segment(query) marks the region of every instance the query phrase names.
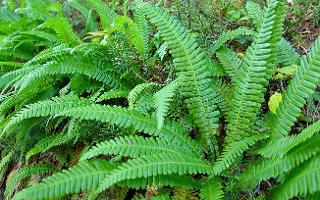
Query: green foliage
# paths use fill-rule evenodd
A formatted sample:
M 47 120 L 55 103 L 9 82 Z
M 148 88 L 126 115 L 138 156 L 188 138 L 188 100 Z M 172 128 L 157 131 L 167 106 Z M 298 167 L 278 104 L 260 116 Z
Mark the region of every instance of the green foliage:
M 295 198 L 319 199 L 319 151 L 320 131 L 318 90 L 320 73 L 320 38 L 316 39 L 306 56 L 300 54 L 302 47 L 290 45 L 293 40 L 284 30 L 284 19 L 292 19 L 291 13 L 286 15 L 287 0 L 267 0 L 263 9 L 256 1 L 214 1 L 160 1 L 155 5 L 139 0 L 135 1 L 69 0 L 61 4 L 56 1 L 27 0 L 19 2 L 5 1 L 0 9 L 0 150 L 2 157 L 0 164 L 1 191 L 0 199 L 158 199 L 291 199 Z M 255 27 L 247 27 L 249 19 Z

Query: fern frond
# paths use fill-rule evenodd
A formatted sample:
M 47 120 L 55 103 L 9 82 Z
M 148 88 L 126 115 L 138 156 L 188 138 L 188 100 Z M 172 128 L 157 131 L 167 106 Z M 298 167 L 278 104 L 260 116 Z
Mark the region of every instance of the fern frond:
M 24 36 L 34 37 L 38 39 L 46 40 L 48 42 L 53 45 L 58 43 L 59 40 L 58 39 L 54 34 L 51 34 L 43 31 L 35 30 L 31 30 L 29 31 L 21 32 L 20 34 Z
M 64 170 L 45 179 L 41 183 L 35 184 L 28 188 L 24 189 L 16 194 L 12 199 L 15 200 L 24 200 L 31 199 L 35 200 L 59 198 L 68 194 L 72 194 L 77 193 L 81 191 L 88 190 L 92 190 L 96 188 L 101 181 L 105 178 L 107 173 L 113 170 L 116 166 L 106 161 L 100 160 L 94 160 L 82 162 L 75 166 L 67 170 Z
M 165 120 L 165 116 L 166 116 L 168 111 L 170 107 L 170 102 L 172 101 L 176 91 L 177 90 L 179 85 L 179 81 L 177 80 L 175 80 L 164 87 L 153 95 L 154 101 L 154 105 L 156 109 L 156 116 L 158 124 L 158 128 L 161 129 Z
M 123 186 L 127 186 L 131 188 L 138 189 L 145 189 L 145 188 L 154 186 L 158 188 L 161 188 L 166 186 L 170 186 L 172 187 L 177 186 L 181 186 L 187 188 L 199 188 L 200 186 L 199 181 L 198 181 L 191 177 L 186 175 L 178 175 L 175 174 L 171 175 L 159 175 L 139 178 L 126 180 L 122 181 L 116 185 Z
M 129 93 L 128 98 L 129 106 L 130 108 L 134 108 L 135 101 L 136 102 L 137 102 L 139 98 L 147 93 L 149 93 L 156 88 L 160 88 L 161 85 L 157 83 L 143 83 L 134 87 Z
M 1 157 L 0 164 L 0 186 L 2 185 L 4 178 L 5 177 L 8 165 L 11 161 L 11 159 L 12 159 L 14 155 L 14 151 L 10 151 L 7 155 L 2 158 Z
M 246 6 L 245 6 L 248 17 L 252 20 L 252 23 L 256 26 L 254 27 L 259 28 L 259 26 L 262 22 L 264 14 L 264 13 L 260 5 L 256 3 L 251 1 L 247 1 Z
M 215 136 L 216 132 L 219 113 L 217 110 L 217 104 L 216 99 L 218 95 L 211 87 L 209 83 L 213 83 L 211 75 L 209 71 L 207 55 L 203 51 L 198 45 L 196 41 L 181 23 L 171 16 L 166 11 L 146 3 L 139 3 L 138 8 L 150 19 L 151 23 L 155 25 L 160 32 L 162 37 L 167 44 L 174 59 L 174 65 L 177 72 L 178 78 L 181 78 L 181 86 L 182 95 L 186 97 L 186 102 L 195 120 L 196 124 L 200 129 L 201 133 L 205 135 L 207 138 L 211 138 Z M 215 143 L 213 140 L 211 143 Z
M 99 193 L 117 183 L 124 180 L 153 176 L 158 175 L 164 175 L 177 174 L 181 175 L 186 174 L 209 174 L 211 171 L 211 166 L 196 157 L 192 157 L 183 155 L 167 154 L 158 154 L 156 155 L 148 155 L 135 159 L 130 160 L 127 162 L 121 165 L 116 169 L 110 172 L 101 182 L 98 187 L 96 191 Z
M 155 138 L 147 138 L 139 136 L 127 136 L 123 137 L 120 137 L 110 140 L 105 141 L 98 144 L 85 153 L 81 156 L 80 160 L 85 160 L 101 155 L 107 155 L 109 154 L 125 156 L 136 158 L 142 155 L 147 155 L 164 153 L 173 154 L 179 154 L 183 153 L 190 154 L 190 151 L 188 151 L 181 146 L 176 144 L 170 143 L 166 140 L 159 138 L 153 139 Z
M 101 82 L 112 88 L 125 88 L 123 81 L 119 79 L 115 73 L 109 71 L 108 68 L 104 70 L 99 68 L 106 67 L 106 63 L 98 62 L 90 62 L 85 59 L 81 59 L 74 56 L 68 59 L 58 62 L 51 62 L 47 63 L 35 70 L 29 73 L 20 79 L 21 80 L 14 84 L 17 89 L 18 87 L 20 91 L 26 87 L 33 82 L 35 82 L 39 79 L 51 75 L 56 75 L 60 74 L 62 75 L 69 74 L 84 75 L 90 78 Z M 108 67 L 111 68 L 113 67 Z
M 224 198 L 224 193 L 222 189 L 221 181 L 216 178 L 213 178 L 206 180 L 203 184 L 200 190 L 200 196 L 201 200 L 220 200 Z
M 317 121 L 317 122 L 304 129 L 303 130 L 302 132 L 297 135 L 293 136 L 288 136 L 275 141 L 276 142 L 270 143 L 265 147 L 260 150 L 259 153 L 265 157 L 269 158 L 272 157 L 283 157 L 289 150 L 298 145 L 304 142 L 316 134 L 320 132 L 320 121 Z
M 39 153 L 42 153 L 55 146 L 61 145 L 62 144 L 66 142 L 71 140 L 73 138 L 71 138 L 67 135 L 63 133 L 61 134 L 48 136 L 41 139 L 33 148 L 28 151 L 25 157 L 26 157 L 26 161 L 28 162 L 31 157 Z
M 72 107 L 84 105 L 88 105 L 90 104 L 89 100 L 84 99 L 80 99 L 80 98 L 74 95 L 71 95 L 67 96 L 55 97 L 50 100 L 43 101 L 33 104 L 27 106 L 16 114 L 9 122 L 4 128 L 2 132 L 1 137 L 9 131 L 12 127 L 26 119 L 37 117 L 54 116 L 65 110 Z
M 300 67 L 291 81 L 283 97 L 283 101 L 280 103 L 279 107 L 276 113 L 277 117 L 272 128 L 271 126 L 272 135 L 271 135 L 273 139 L 278 139 L 286 135 L 290 132 L 291 128 L 296 120 L 300 113 L 302 108 L 306 102 L 306 99 L 312 95 L 316 88 L 317 84 L 319 84 L 320 68 L 320 36 L 315 42 L 308 55 L 301 58 Z
M 220 47 L 216 52 L 216 56 L 219 60 L 220 62 L 223 66 L 225 70 L 234 83 L 236 82 L 237 73 L 240 69 L 242 62 L 242 61 L 237 55 L 237 54 L 230 49 L 226 47 Z
M 148 55 L 149 51 L 149 36 L 150 28 L 148 25 L 148 23 L 142 11 L 138 9 L 135 13 L 134 11 L 134 23 L 137 25 L 139 33 L 140 33 L 140 37 L 142 38 L 143 42 L 143 52 L 142 57 L 146 57 Z
M 320 152 L 320 146 L 318 145 L 320 141 L 320 136 L 315 136 L 300 144 L 291 149 L 284 158 L 280 158 L 267 160 L 263 160 L 252 166 L 239 177 L 240 183 L 239 182 L 240 187 L 245 188 L 249 186 L 251 187 L 263 180 L 266 180 L 272 177 L 276 178 L 284 173 L 289 171 L 303 162 L 309 159 Z
M 288 200 L 294 197 L 303 197 L 308 194 L 311 194 L 315 192 L 320 191 L 320 156 L 316 156 L 291 171 L 287 177 L 281 185 L 274 188 L 270 196 L 271 199 L 280 200 Z
M 268 135 L 264 134 L 259 134 L 261 135 L 256 135 L 246 138 L 243 139 L 239 141 L 236 141 L 227 145 L 224 149 L 222 154 L 221 155 L 214 164 L 213 167 L 213 173 L 217 175 L 218 175 L 225 170 L 234 163 L 237 158 L 242 155 L 244 151 L 245 151 L 251 146 L 255 144 L 255 143 L 268 137 Z
M 75 33 L 72 28 L 70 24 L 66 18 L 55 18 L 47 21 L 40 27 L 45 28 L 52 28 L 56 33 L 61 42 L 68 44 L 72 45 L 70 46 L 75 46 L 81 43 L 81 41 Z
M 105 4 L 100 0 L 86 0 L 91 7 L 95 9 L 95 10 L 98 14 L 99 15 L 103 31 L 104 30 L 107 28 L 110 28 L 112 25 L 113 27 L 114 19 L 115 21 L 117 15 L 116 14 L 114 11 L 115 10 L 112 10 Z
M 157 127 L 157 122 L 154 118 L 133 109 L 128 109 L 120 107 L 113 106 L 105 106 L 94 104 L 87 106 L 80 106 L 76 108 L 67 110 L 65 112 L 61 112 L 56 115 L 60 116 L 71 117 L 76 119 L 87 120 L 94 120 L 98 121 L 111 123 L 117 125 L 121 127 L 131 127 L 140 132 L 144 132 L 154 136 L 158 136 L 174 143 L 181 144 L 184 146 L 189 148 L 196 153 L 200 154 L 200 148 L 191 138 L 187 136 L 183 127 L 175 122 L 171 122 L 165 123 L 160 131 Z
M 239 140 L 249 135 L 250 131 L 256 120 L 256 114 L 259 110 L 261 104 L 264 100 L 264 92 L 266 89 L 267 83 L 275 71 L 276 55 L 276 51 L 277 51 L 283 30 L 283 26 L 285 11 L 284 0 L 272 0 L 268 2 L 263 22 L 252 44 L 248 49 L 244 58 L 242 67 L 236 82 L 234 96 L 233 95 L 230 114 L 228 118 L 229 123 L 227 132 L 226 143 L 228 144 L 236 140 Z
M 5 195 L 7 198 L 11 198 L 12 192 L 13 194 L 15 188 L 19 183 L 19 182 L 28 177 L 32 175 L 37 174 L 41 175 L 53 172 L 54 172 L 58 171 L 53 167 L 52 166 L 39 164 L 40 165 L 32 165 L 34 166 L 25 167 L 17 171 L 11 176 L 8 179 L 6 183 Z
M 289 66 L 293 64 L 298 64 L 299 58 L 300 56 L 296 51 L 290 44 L 290 43 L 283 38 L 282 38 L 281 42 L 280 42 L 277 54 L 277 63 L 278 63 L 285 67 Z
M 229 31 L 225 33 L 217 39 L 217 40 L 214 45 L 209 52 L 214 53 L 220 48 L 228 41 L 240 36 L 241 35 L 250 36 L 254 36 L 256 34 L 253 30 L 243 27 L 241 27 L 235 30 Z
M 118 89 L 120 90 L 112 90 L 105 92 L 97 98 L 96 102 L 100 102 L 106 100 L 117 98 L 124 97 L 122 98 L 127 98 L 129 94 L 129 91 L 128 90 L 124 90 Z

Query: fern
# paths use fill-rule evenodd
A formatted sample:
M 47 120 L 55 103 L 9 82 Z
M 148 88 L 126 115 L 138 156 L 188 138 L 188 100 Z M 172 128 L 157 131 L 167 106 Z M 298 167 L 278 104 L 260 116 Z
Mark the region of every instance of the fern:
M 304 142 L 315 135 L 320 132 L 320 121 L 317 122 L 304 129 L 302 132 L 295 136 L 289 136 L 282 138 L 278 140 L 273 143 L 271 143 L 267 146 L 258 151 L 260 152 L 259 153 L 265 157 L 283 157 L 289 150 L 298 145 Z
M 227 42 L 227 41 L 235 38 L 241 36 L 239 35 L 254 36 L 255 34 L 255 32 L 247 28 L 244 28 L 242 27 L 235 30 L 229 31 L 218 38 L 214 45 L 211 49 L 211 53 L 215 53 L 217 50 L 221 48 L 223 44 Z
M 165 120 L 165 116 L 166 116 L 170 106 L 170 102 L 172 101 L 178 86 L 179 86 L 179 82 L 180 81 L 176 80 L 175 81 L 167 85 L 163 88 L 153 95 L 154 99 L 154 103 L 156 108 L 156 116 L 158 124 L 158 129 L 161 129 Z
M 260 5 L 254 2 L 250 1 L 249 0 L 246 4 L 246 9 L 248 16 L 252 21 L 254 25 L 255 25 L 257 29 L 262 22 L 263 20 L 263 18 L 262 18 L 264 14 L 262 9 Z
M 39 164 L 40 165 L 34 165 L 29 167 L 25 167 L 17 171 L 11 176 L 8 179 L 6 184 L 5 195 L 8 198 L 10 198 L 16 186 L 18 186 L 19 182 L 28 177 L 35 174 L 41 174 L 41 175 L 53 172 L 56 172 L 57 170 L 51 166 Z
M 285 172 L 289 171 L 300 164 L 309 159 L 313 156 L 319 153 L 320 149 L 318 145 L 320 138 L 319 136 L 309 139 L 305 142 L 291 149 L 284 158 L 273 159 L 269 160 L 262 160 L 257 164 L 251 167 L 239 177 L 240 182 L 240 186 L 244 188 L 249 186 L 253 186 L 254 184 L 258 183 L 263 180 L 266 180 L 272 177 L 277 177 L 281 175 Z
M 297 196 L 302 197 L 307 194 L 311 194 L 317 191 L 320 191 L 320 182 L 319 178 L 320 174 L 320 157 L 317 156 L 309 160 L 302 165 L 291 171 L 288 176 L 281 185 L 275 188 L 270 196 L 270 198 L 277 200 L 283 200 L 281 199 L 287 200 Z
M 277 54 L 277 63 L 279 63 L 283 66 L 289 66 L 293 64 L 298 64 L 299 62 L 299 58 L 300 56 L 290 44 L 289 42 L 284 39 L 282 39 L 280 43 L 279 48 Z
M 116 169 L 108 174 L 101 182 L 98 187 L 96 191 L 99 193 L 117 183 L 124 180 L 152 176 L 160 174 L 166 175 L 175 174 L 180 174 L 178 175 L 187 174 L 195 174 L 200 173 L 207 174 L 211 172 L 211 167 L 200 159 L 183 155 L 176 156 L 176 155 L 162 153 L 162 154 L 153 155 L 149 155 L 143 156 L 139 158 L 130 160 L 128 162 L 121 165 Z
M 57 146 L 71 140 L 73 138 L 68 136 L 70 135 L 66 135 L 62 133 L 63 134 L 53 135 L 49 136 L 41 139 L 33 148 L 28 151 L 25 157 L 26 157 L 26 161 L 28 162 L 31 157 L 39 153 L 42 153 L 55 146 Z
M 230 49 L 226 47 L 222 47 L 217 50 L 216 55 L 220 62 L 223 66 L 228 75 L 231 77 L 233 82 L 235 83 L 237 78 L 237 73 L 240 69 L 242 62 L 242 60 L 237 56 L 235 52 L 234 52 Z
M 229 121 L 226 142 L 228 144 L 235 140 L 239 140 L 249 135 L 251 129 L 254 124 L 257 113 L 264 99 L 263 93 L 268 82 L 275 70 L 274 65 L 276 61 L 275 53 L 281 39 L 283 22 L 285 14 L 284 9 L 284 2 L 282 1 L 273 0 L 268 3 L 263 20 L 263 22 L 252 44 L 247 51 L 244 60 L 244 62 L 236 82 L 234 95 L 232 100 L 231 111 L 227 121 Z
M 56 198 L 86 190 L 92 190 L 96 188 L 99 182 L 103 180 L 104 177 L 106 177 L 107 172 L 112 171 L 116 166 L 105 161 L 101 160 L 95 160 L 83 162 L 67 170 L 64 170 L 47 178 L 40 183 L 32 186 L 21 191 L 16 194 L 12 199 L 14 200 L 18 200 L 35 199 L 33 200 L 41 199 Z
M 221 155 L 214 164 L 213 169 L 214 174 L 218 175 L 234 163 L 237 158 L 243 154 L 243 152 L 256 143 L 256 142 L 266 138 L 267 136 L 266 134 L 263 134 L 259 135 L 255 135 L 244 139 L 239 141 L 236 141 L 230 144 L 225 147 L 223 152 Z
M 80 39 L 77 36 L 73 31 L 73 30 L 67 19 L 63 18 L 54 18 L 56 19 L 51 19 L 45 22 L 41 27 L 44 28 L 52 28 L 56 33 L 59 39 L 64 43 L 70 44 L 71 46 L 75 46 L 81 43 Z
M 2 137 L 14 126 L 24 120 L 35 117 L 38 117 L 53 116 L 58 114 L 64 110 L 72 107 L 84 105 L 90 105 L 89 101 L 85 99 L 81 99 L 76 96 L 72 95 L 68 96 L 66 96 L 56 97 L 51 100 L 44 101 L 29 105 L 16 114 L 9 122 L 3 130 L 1 136 Z
M 320 36 L 315 42 L 313 46 L 307 56 L 301 58 L 300 64 L 301 66 L 295 74 L 295 76 L 290 83 L 283 97 L 283 101 L 281 102 L 277 111 L 277 117 L 274 123 L 273 127 L 271 127 L 273 139 L 277 138 L 278 139 L 288 134 L 292 126 L 296 120 L 300 113 L 300 110 L 306 102 L 306 100 L 314 91 L 316 87 L 319 82 L 320 64 Z
M 100 19 L 102 27 L 103 30 L 112 26 L 113 26 L 114 21 L 116 18 L 116 13 L 107 6 L 100 0 L 86 0 L 91 7 L 95 9 L 95 10 L 98 14 L 100 17 Z
M 5 173 L 7 166 L 13 157 L 14 155 L 14 151 L 10 151 L 7 155 L 2 158 L 0 162 L 0 183 L 2 183 L 4 175 L 5 175 Z
M 146 138 L 138 136 L 128 136 L 126 137 L 122 137 L 116 138 L 112 140 L 103 142 L 94 147 L 87 152 L 82 156 L 80 160 L 85 160 L 103 154 L 105 155 L 110 154 L 125 156 L 136 158 L 142 155 L 160 154 L 161 153 L 176 154 L 178 155 L 183 152 L 190 153 L 189 151 L 180 146 L 176 144 L 168 143 L 169 142 L 160 138 Z
M 182 95 L 186 96 L 187 98 L 186 102 L 196 122 L 202 133 L 204 133 L 208 138 L 214 136 L 216 133 L 219 112 L 217 110 L 216 99 L 218 95 L 210 86 L 211 78 L 208 72 L 207 58 L 205 53 L 199 48 L 195 40 L 179 22 L 172 17 L 165 11 L 145 3 L 141 3 L 138 7 L 141 11 L 145 13 L 152 23 L 157 27 L 160 32 L 162 37 L 167 44 L 174 59 L 175 70 L 178 72 L 178 77 L 181 77 Z
M 213 179 L 208 179 L 208 180 L 204 182 L 200 190 L 200 196 L 201 200 L 218 200 L 223 199 L 224 195 L 224 193 L 222 189 L 221 181 L 215 178 L 211 178 Z
M 129 91 L 127 90 L 111 90 L 107 92 L 105 92 L 98 97 L 96 101 L 96 102 L 100 102 L 111 99 L 115 98 L 119 98 L 124 97 L 124 98 L 128 97 L 129 93 Z
M 128 109 L 114 106 L 105 106 L 93 104 L 89 106 L 80 106 L 76 108 L 67 110 L 62 113 L 62 109 L 58 115 L 61 116 L 71 117 L 76 119 L 87 120 L 95 120 L 103 122 L 108 122 L 117 125 L 121 127 L 133 127 L 136 131 L 148 133 L 150 135 L 158 136 L 163 138 L 174 143 L 183 144 L 182 146 L 186 146 L 196 153 L 200 154 L 200 149 L 197 144 L 188 137 L 185 133 L 183 128 L 178 124 L 174 122 L 166 123 L 160 131 L 157 127 L 157 121 L 152 117 L 143 114 L 138 111 L 132 109 Z
M 133 88 L 129 93 L 128 98 L 129 106 L 130 108 L 134 108 L 135 106 L 135 104 L 138 100 L 142 96 L 148 93 L 149 93 L 156 88 L 160 88 L 160 85 L 156 83 L 142 83 Z

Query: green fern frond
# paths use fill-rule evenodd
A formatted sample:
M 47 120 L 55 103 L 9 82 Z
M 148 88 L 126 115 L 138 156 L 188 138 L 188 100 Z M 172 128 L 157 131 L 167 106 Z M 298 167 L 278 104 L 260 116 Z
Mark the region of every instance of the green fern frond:
M 127 98 L 129 94 L 129 91 L 127 90 L 123 90 L 119 89 L 117 90 L 112 90 L 105 92 L 97 98 L 96 102 L 99 102 L 111 99 L 118 98 L 122 98 L 120 97 Z
M 257 27 L 255 28 L 259 28 L 259 26 L 262 22 L 264 14 L 264 13 L 260 5 L 256 3 L 251 1 L 247 1 L 246 6 L 246 11 L 248 16 L 252 21 L 252 23 Z
M 6 170 L 7 166 L 11 160 L 14 155 L 14 151 L 10 151 L 7 155 L 2 158 L 1 157 L 0 166 L 0 183 L 1 183 Z
M 50 62 L 43 65 L 37 69 L 31 72 L 24 76 L 18 81 L 15 83 L 15 87 L 21 91 L 22 90 L 33 82 L 35 82 L 39 79 L 47 76 L 54 75 L 64 75 L 73 74 L 80 75 L 78 74 L 84 75 L 90 78 L 101 82 L 112 88 L 123 88 L 127 87 L 123 85 L 123 81 L 118 79 L 118 75 L 114 73 L 109 71 L 105 63 L 99 62 L 89 62 L 85 59 L 77 59 L 77 55 L 61 62 Z M 107 69 L 103 70 L 101 66 L 105 66 Z M 113 68 L 110 65 L 109 68 Z
M 264 134 L 259 134 L 261 135 L 256 135 L 246 138 L 243 139 L 239 141 L 236 141 L 225 146 L 223 153 L 221 155 L 214 164 L 213 167 L 213 173 L 217 175 L 218 175 L 225 170 L 234 163 L 237 158 L 242 155 L 244 151 L 245 151 L 251 146 L 255 144 L 255 143 L 268 137 L 268 135 Z
M 242 61 L 237 55 L 237 54 L 230 49 L 226 47 L 220 47 L 216 52 L 216 57 L 217 57 L 227 73 L 234 83 L 236 82 L 237 73 L 240 69 L 242 62 Z
M 19 182 L 28 177 L 32 175 L 37 174 L 41 175 L 53 172 L 54 172 L 58 171 L 53 167 L 52 166 L 39 164 L 40 165 L 32 165 L 34 166 L 25 167 L 17 171 L 11 176 L 8 179 L 6 183 L 5 195 L 7 198 L 11 198 L 12 192 L 13 194 L 15 188 L 19 183 Z
M 89 105 L 90 104 L 89 100 L 84 99 L 80 99 L 80 98 L 74 95 L 70 95 L 68 96 L 55 97 L 51 99 L 53 100 L 48 100 L 39 102 L 34 104 L 28 105 L 23 109 L 18 112 L 15 116 L 11 118 L 9 122 L 4 128 L 2 132 L 1 137 L 8 133 L 9 129 L 10 129 L 16 125 L 24 120 L 35 117 L 37 117 L 54 116 L 58 114 L 63 111 L 67 110 L 69 108 L 77 106 Z
M 152 92 L 155 88 L 156 89 L 160 88 L 161 85 L 157 83 L 143 83 L 134 87 L 130 92 L 128 96 L 129 107 L 132 108 L 134 108 L 135 103 L 139 100 L 138 99 L 147 94 Z
M 175 80 L 164 87 L 153 95 L 154 101 L 154 105 L 156 109 L 156 116 L 158 124 L 158 128 L 161 129 L 165 120 L 165 116 L 166 116 L 168 111 L 170 107 L 170 102 L 172 101 L 176 91 L 177 90 L 179 85 L 179 81 L 177 80 Z
M 72 46 L 75 46 L 81 43 L 81 41 L 75 33 L 72 28 L 70 24 L 66 18 L 55 18 L 47 21 L 40 27 L 43 28 L 52 28 L 56 33 L 60 41 L 64 43 L 69 44 Z
M 195 200 L 199 199 L 197 197 L 197 193 L 196 189 L 192 188 L 187 188 L 180 186 L 178 186 L 174 188 L 172 192 L 173 192 L 172 199 L 179 200 Z
M 56 115 L 60 116 L 71 117 L 76 119 L 87 120 L 94 120 L 98 121 L 111 123 L 117 125 L 121 127 L 132 127 L 137 131 L 146 133 L 154 136 L 158 136 L 174 143 L 181 144 L 191 149 L 192 151 L 201 155 L 200 147 L 189 137 L 187 136 L 183 127 L 179 124 L 172 122 L 165 123 L 160 131 L 157 127 L 157 120 L 150 116 L 142 113 L 134 109 L 128 109 L 120 107 L 114 106 L 103 106 L 101 105 L 93 104 L 88 106 L 80 106 L 76 108 L 67 110 L 65 108 L 65 112 L 61 112 Z
M 171 175 L 159 175 L 139 178 L 126 180 L 122 181 L 116 185 L 123 187 L 127 186 L 131 188 L 138 189 L 145 189 L 145 188 L 154 186 L 158 188 L 161 188 L 166 186 L 170 186 L 172 187 L 177 186 L 181 186 L 187 188 L 199 188 L 200 186 L 199 181 L 198 181 L 191 177 L 186 175 L 178 175 L 175 174 Z
M 298 145 L 304 142 L 308 139 L 320 132 L 320 121 L 317 121 L 317 122 L 304 129 L 303 130 L 302 132 L 297 135 L 293 136 L 288 136 L 275 141 L 276 142 L 270 143 L 265 147 L 260 150 L 259 149 L 259 153 L 265 157 L 269 158 L 272 157 L 283 157 L 289 150 Z
M 139 9 L 134 12 L 134 22 L 137 26 L 140 34 L 140 36 L 143 40 L 143 50 L 144 48 L 143 55 L 141 56 L 145 57 L 148 55 L 149 51 L 149 36 L 150 28 L 146 19 L 145 18 L 144 14 Z
M 28 188 L 24 189 L 16 194 L 12 199 L 15 200 L 26 200 L 31 199 L 35 200 L 59 198 L 68 194 L 72 194 L 77 193 L 81 191 L 87 190 L 91 190 L 95 189 L 98 185 L 106 176 L 108 172 L 113 170 L 117 166 L 106 161 L 100 160 L 94 160 L 82 162 L 75 166 L 67 170 L 64 170 L 45 179 L 41 183 L 35 184 Z
M 320 135 L 313 137 L 302 143 L 292 148 L 287 154 L 284 158 L 280 158 L 274 159 L 263 160 L 252 166 L 239 177 L 240 182 L 239 185 L 240 187 L 245 188 L 250 186 L 251 187 L 263 180 L 266 180 L 272 177 L 276 178 L 284 173 L 289 171 L 300 164 L 309 159 L 320 152 L 320 146 L 318 145 L 320 140 Z
M 306 99 L 310 97 L 314 92 L 319 81 L 320 71 L 320 36 L 315 42 L 309 53 L 305 56 L 301 58 L 300 67 L 293 78 L 284 94 L 283 99 L 279 106 L 276 113 L 277 117 L 274 123 L 274 127 L 271 127 L 272 135 L 271 135 L 273 139 L 278 139 L 286 135 L 290 132 L 291 128 L 296 120 L 300 113 L 302 108 L 306 102 Z
M 259 110 L 261 104 L 264 100 L 264 92 L 266 89 L 267 83 L 275 71 L 276 55 L 276 51 L 277 51 L 283 30 L 283 25 L 285 14 L 285 4 L 284 0 L 270 0 L 268 3 L 263 20 L 263 22 L 252 44 L 248 49 L 244 58 L 242 67 L 236 82 L 234 95 L 232 99 L 231 111 L 228 117 L 229 124 L 228 125 L 227 136 L 225 140 L 227 144 L 228 144 L 236 140 L 239 140 L 249 135 L 250 131 L 256 120 L 256 114 Z
M 116 169 L 110 172 L 101 182 L 98 187 L 96 191 L 99 193 L 117 183 L 124 180 L 153 176 L 162 174 L 164 175 L 177 174 L 181 175 L 186 174 L 209 174 L 211 171 L 211 166 L 196 157 L 192 157 L 183 155 L 167 154 L 159 154 L 155 155 L 148 155 L 140 157 L 136 159 L 129 160 L 129 161 L 121 165 Z
M 320 191 L 320 156 L 316 156 L 291 171 L 287 177 L 281 185 L 274 188 L 271 192 L 270 199 L 281 200 L 288 200 L 294 197 L 303 197 L 308 194 L 311 194 L 315 192 Z
M 289 42 L 282 38 L 282 39 L 279 46 L 277 54 L 277 63 L 278 63 L 285 67 L 289 66 L 293 64 L 298 64 L 300 56 L 296 51 L 290 44 Z
M 256 33 L 250 29 L 243 27 L 241 27 L 235 30 L 229 31 L 225 33 L 217 39 L 217 40 L 214 45 L 209 52 L 214 53 L 219 49 L 228 41 L 240 36 L 241 35 L 250 36 L 254 36 Z
M 117 15 L 116 14 L 116 13 L 100 0 L 86 0 L 91 7 L 95 9 L 95 10 L 98 14 L 99 15 L 102 27 L 103 31 L 104 30 L 113 26 L 114 21 Z
M 206 180 L 203 184 L 200 190 L 200 196 L 201 200 L 220 200 L 224 198 L 224 193 L 222 189 L 221 181 L 216 178 L 213 178 Z
M 120 137 L 110 140 L 105 141 L 98 144 L 85 153 L 81 156 L 80 160 L 85 160 L 101 155 L 110 155 L 108 154 L 118 155 L 136 158 L 142 155 L 147 155 L 164 153 L 173 154 L 179 154 L 183 153 L 190 154 L 191 152 L 181 146 L 177 144 L 170 143 L 166 140 L 159 138 L 153 139 L 155 138 L 146 138 L 139 136 L 126 136 L 124 137 Z
M 4 62 L 0 62 L 0 68 L 6 67 L 15 68 L 20 68 L 25 64 L 23 63 L 17 62 L 3 61 Z
M 138 8 L 150 19 L 151 23 L 155 25 L 160 32 L 162 37 L 167 44 L 174 59 L 173 60 L 175 68 L 177 72 L 178 78 L 181 78 L 181 86 L 182 95 L 186 97 L 186 102 L 188 107 L 191 111 L 197 125 L 202 133 L 208 138 L 213 138 L 216 134 L 216 132 L 219 113 L 217 110 L 217 104 L 216 99 L 218 95 L 211 87 L 209 83 L 213 83 L 211 75 L 209 71 L 207 56 L 198 45 L 192 36 L 181 23 L 172 16 L 169 15 L 166 11 L 146 3 L 139 3 Z M 215 143 L 215 141 L 211 141 L 211 143 Z
M 42 153 L 55 146 L 57 146 L 67 142 L 71 140 L 72 139 L 69 135 L 62 133 L 57 135 L 53 135 L 46 137 L 42 138 L 33 148 L 28 151 L 25 157 L 26 157 L 26 161 L 28 162 L 31 157 L 39 153 Z
M 23 36 L 27 36 L 37 38 L 35 39 L 40 39 L 45 40 L 51 44 L 58 44 L 59 39 L 53 34 L 48 33 L 43 31 L 35 30 L 30 30 L 32 31 L 27 31 L 19 33 Z

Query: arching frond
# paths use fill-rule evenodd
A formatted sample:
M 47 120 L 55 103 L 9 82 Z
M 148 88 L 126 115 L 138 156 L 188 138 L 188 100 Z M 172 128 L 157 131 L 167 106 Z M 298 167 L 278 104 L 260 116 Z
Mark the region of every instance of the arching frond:
M 259 28 L 259 26 L 262 22 L 264 14 L 262 9 L 260 5 L 252 1 L 247 1 L 246 5 L 246 9 L 248 17 L 252 20 L 253 24 L 257 27 L 255 28 Z
M 158 124 L 158 128 L 161 129 L 165 120 L 165 116 L 166 116 L 168 111 L 169 111 L 170 106 L 170 102 L 172 101 L 176 91 L 177 90 L 179 85 L 179 81 L 177 80 L 175 80 L 164 87 L 153 95 L 154 99 L 154 105 L 156 109 L 156 116 Z
M 99 15 L 102 27 L 102 29 L 110 28 L 113 24 L 116 17 L 117 16 L 115 12 L 112 10 L 105 4 L 100 0 L 86 0 L 91 7 L 95 9 L 95 10 L 98 14 Z
M 45 179 L 40 183 L 31 185 L 31 187 L 24 189 L 16 194 L 12 199 L 15 200 L 23 200 L 32 199 L 34 200 L 58 198 L 64 196 L 68 194 L 72 194 L 77 193 L 81 191 L 87 190 L 91 190 L 95 189 L 98 185 L 104 178 L 108 172 L 113 170 L 116 166 L 105 161 L 101 160 L 94 160 L 82 162 L 75 166 L 67 170 L 64 170 Z
M 200 190 L 200 196 L 201 200 L 219 200 L 224 198 L 224 193 L 222 189 L 221 181 L 219 179 L 215 178 L 211 178 L 211 179 L 206 180 L 203 184 Z
M 252 44 L 248 49 L 245 56 L 241 70 L 237 78 L 234 95 L 232 99 L 231 111 L 227 121 L 229 121 L 227 134 L 226 143 L 231 143 L 232 141 L 239 140 L 249 135 L 251 129 L 255 122 L 256 114 L 259 110 L 261 104 L 264 100 L 264 92 L 269 80 L 275 71 L 276 56 L 276 52 L 278 48 L 283 30 L 283 25 L 285 14 L 285 4 L 284 0 L 270 0 L 268 3 L 263 20 L 263 22 Z
M 88 152 L 84 153 L 80 160 L 84 160 L 89 159 L 96 156 L 112 154 L 115 155 L 127 156 L 135 158 L 144 155 L 158 154 L 162 153 L 175 154 L 179 155 L 184 153 L 188 154 L 192 154 L 191 152 L 185 149 L 181 146 L 177 144 L 170 143 L 166 140 L 159 138 L 153 139 L 155 138 L 146 138 L 139 136 L 126 136 L 124 137 L 120 137 L 110 140 L 105 141 L 98 144 L 89 150 Z

